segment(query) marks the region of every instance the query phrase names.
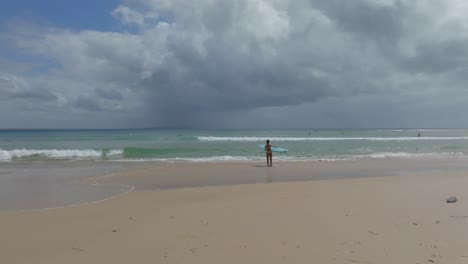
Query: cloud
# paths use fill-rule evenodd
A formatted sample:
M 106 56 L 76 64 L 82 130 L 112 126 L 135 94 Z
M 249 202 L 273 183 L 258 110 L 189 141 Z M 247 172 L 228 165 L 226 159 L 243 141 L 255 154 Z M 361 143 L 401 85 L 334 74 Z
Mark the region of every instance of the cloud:
M 402 17 L 404 18 L 407 6 L 399 1 L 393 1 L 385 3 L 381 1 L 355 0 L 357 1 L 343 1 L 332 0 L 328 1 L 318 1 L 317 5 L 331 20 L 335 22 L 337 28 L 343 32 L 353 34 L 358 34 L 371 39 L 382 41 L 395 41 L 401 36 L 404 30 Z
M 91 97 L 87 96 L 78 96 L 78 97 L 75 102 L 75 106 L 78 108 L 85 110 L 92 111 L 97 111 L 102 109 L 97 100 Z
M 127 25 L 131 25 L 134 24 L 138 26 L 143 26 L 145 22 L 143 17 L 142 14 L 129 8 L 130 7 L 120 5 L 115 9 L 113 10 L 112 15 L 120 20 L 123 24 Z
M 2 95 L 1 99 L 8 100 L 13 100 L 18 99 L 29 100 L 39 102 L 49 101 L 56 100 L 56 96 L 49 91 L 40 87 L 31 87 L 29 83 L 25 80 L 19 77 L 0 73 L 0 94 Z
M 422 43 L 418 48 L 417 52 L 412 56 L 408 58 L 404 62 L 405 69 L 411 72 L 416 72 L 432 74 L 451 72 L 460 68 L 466 68 L 468 65 L 468 48 L 465 43 L 468 39 L 459 38 L 448 40 L 445 39 L 441 41 L 436 40 L 430 43 Z
M 82 31 L 45 27 L 29 31 L 12 29 L 6 38 L 28 55 L 54 61 L 56 65 L 41 74 L 29 75 L 22 72 L 9 73 L 18 81 L 0 81 L 0 92 L 26 100 L 50 100 L 50 109 L 84 110 L 106 114 L 125 125 L 138 116 L 143 125 L 206 125 L 206 120 L 226 126 L 222 116 L 234 117 L 238 114 L 245 119 L 245 124 L 252 124 L 269 114 L 263 109 L 272 109 L 284 124 L 302 124 L 301 117 L 293 120 L 281 113 L 290 113 L 307 106 L 315 111 L 318 119 L 321 112 L 328 121 L 322 122 L 326 126 L 339 125 L 353 120 L 362 126 L 377 124 L 376 117 L 366 124 L 357 113 L 371 115 L 388 116 L 396 106 L 411 112 L 431 110 L 427 104 L 419 108 L 421 95 L 428 94 L 440 99 L 430 99 L 433 107 L 441 106 L 450 107 L 445 101 L 446 94 L 466 96 L 461 88 L 466 80 L 467 51 L 464 44 L 468 37 L 465 33 L 468 20 L 461 10 L 468 5 L 461 1 L 382 0 L 378 1 L 298 0 L 292 1 L 260 0 L 213 1 L 157 0 L 125 0 L 110 13 L 122 27 L 120 32 Z M 351 108 L 327 116 L 326 104 L 345 103 L 361 98 L 366 105 L 349 104 Z M 370 98 L 389 107 L 383 108 L 363 98 Z M 393 117 L 390 124 L 397 126 L 404 124 Z M 23 92 L 15 92 L 20 85 Z
M 118 91 L 116 90 L 112 90 L 106 89 L 100 88 L 102 89 L 96 89 L 96 94 L 103 98 L 111 100 L 122 100 L 123 98 L 122 94 Z

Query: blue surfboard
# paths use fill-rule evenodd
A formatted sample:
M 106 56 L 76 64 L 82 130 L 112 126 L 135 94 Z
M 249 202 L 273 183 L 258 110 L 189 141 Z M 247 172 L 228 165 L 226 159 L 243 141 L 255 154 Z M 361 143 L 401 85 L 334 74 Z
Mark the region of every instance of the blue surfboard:
M 276 147 L 272 146 L 271 148 L 273 152 L 286 153 L 288 152 L 288 149 Z M 264 150 L 265 146 L 266 145 L 258 145 L 259 148 L 263 150 Z

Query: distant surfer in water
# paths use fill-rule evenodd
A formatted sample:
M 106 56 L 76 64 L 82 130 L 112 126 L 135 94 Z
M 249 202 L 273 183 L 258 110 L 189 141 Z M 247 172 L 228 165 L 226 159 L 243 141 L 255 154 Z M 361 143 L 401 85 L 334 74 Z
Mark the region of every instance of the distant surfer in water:
M 268 140 L 266 140 L 265 151 L 266 151 L 267 165 L 268 166 L 272 167 L 272 146 L 270 145 L 270 141 Z

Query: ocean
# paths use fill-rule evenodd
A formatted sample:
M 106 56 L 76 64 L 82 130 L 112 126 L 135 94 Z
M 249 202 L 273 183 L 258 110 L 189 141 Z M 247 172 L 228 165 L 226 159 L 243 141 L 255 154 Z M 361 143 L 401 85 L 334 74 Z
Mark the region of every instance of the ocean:
M 57 161 L 83 160 L 94 161 L 123 161 L 127 162 L 150 161 L 175 162 L 218 162 L 241 161 L 256 161 L 264 159 L 264 151 L 258 148 L 258 144 L 264 144 L 266 139 L 270 139 L 272 145 L 288 149 L 288 154 L 275 153 L 274 159 L 278 161 L 327 161 L 386 158 L 449 157 L 463 157 L 468 155 L 468 129 L 419 129 L 319 130 L 315 129 L 285 130 L 208 130 L 186 129 L 120 129 L 118 130 L 0 130 L 0 162 Z
M 147 184 L 101 184 L 93 180 L 95 176 L 112 174 L 116 172 L 140 168 L 148 163 L 152 166 L 164 166 L 175 163 L 252 162 L 252 166 L 260 166 L 255 162 L 265 163 L 265 152 L 257 146 L 264 143 L 269 138 L 273 146 L 290 149 L 287 153 L 274 153 L 273 159 L 275 166 L 289 165 L 280 162 L 310 162 L 323 161 L 336 162 L 352 160 L 382 160 L 386 158 L 395 158 L 417 164 L 413 159 L 429 160 L 435 166 L 418 166 L 414 168 L 428 170 L 437 169 L 441 166 L 452 169 L 466 169 L 464 160 L 468 157 L 468 130 L 463 129 L 377 130 L 222 130 L 168 129 L 123 129 L 121 130 L 0 130 L 0 211 L 25 210 L 60 207 L 93 202 L 124 194 L 134 189 L 145 189 Z M 260 173 L 246 177 L 240 174 L 238 178 L 228 178 L 221 176 L 217 179 L 198 182 L 194 179 L 184 183 L 175 178 L 172 183 L 188 186 L 219 183 L 217 184 L 256 182 L 262 180 L 262 168 L 258 167 Z M 352 173 L 344 175 L 315 174 L 312 170 L 310 175 L 285 175 L 278 181 L 303 179 L 353 177 Z M 374 173 L 364 171 L 354 176 L 379 175 L 395 175 L 402 169 L 396 167 L 394 171 L 385 170 Z M 152 188 L 163 188 L 172 180 L 164 178 L 159 181 L 157 177 L 148 185 Z M 460 162 L 448 167 L 432 161 L 433 159 L 454 160 L 454 156 Z

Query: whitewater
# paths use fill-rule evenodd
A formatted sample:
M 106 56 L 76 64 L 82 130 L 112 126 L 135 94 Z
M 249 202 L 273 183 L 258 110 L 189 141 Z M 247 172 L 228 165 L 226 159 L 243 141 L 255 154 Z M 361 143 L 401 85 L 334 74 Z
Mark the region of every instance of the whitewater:
M 344 129 L 330 130 L 311 129 L 283 130 L 208 130 L 186 129 L 122 129 L 118 130 L 0 130 L 0 162 L 44 162 L 49 160 L 60 161 L 80 160 L 117 161 L 204 162 L 257 161 L 264 159 L 264 152 L 256 147 L 269 139 L 273 145 L 289 149 L 288 154 L 275 154 L 275 160 L 288 162 L 299 161 L 324 161 L 393 158 L 462 157 L 468 156 L 468 129 L 378 129 L 348 130 Z

